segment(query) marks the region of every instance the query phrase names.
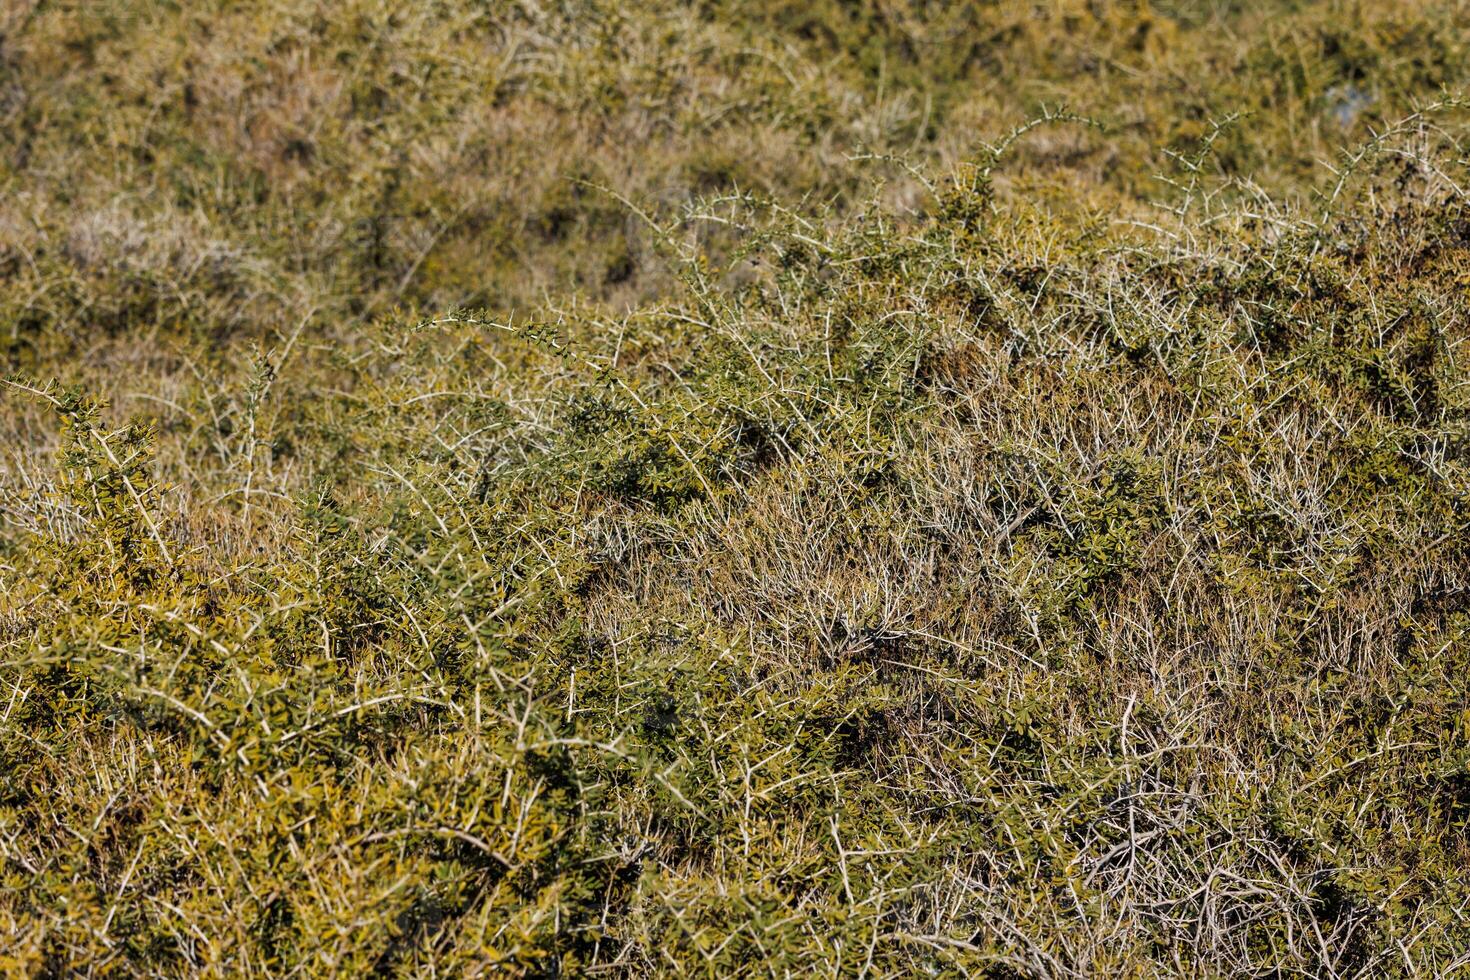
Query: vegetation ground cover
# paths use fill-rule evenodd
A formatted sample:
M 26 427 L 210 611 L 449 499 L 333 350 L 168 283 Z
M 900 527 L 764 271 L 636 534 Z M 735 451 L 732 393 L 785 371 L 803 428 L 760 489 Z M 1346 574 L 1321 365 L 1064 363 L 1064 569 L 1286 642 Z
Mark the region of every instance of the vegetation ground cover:
M 0 9 L 0 559 L 0 970 L 13 975 L 211 975 L 1456 976 L 1470 970 L 1470 376 L 1465 368 L 1470 251 L 1466 108 L 1470 13 L 1461 3 L 922 0 L 515 0 L 199 2 L 19 0 Z

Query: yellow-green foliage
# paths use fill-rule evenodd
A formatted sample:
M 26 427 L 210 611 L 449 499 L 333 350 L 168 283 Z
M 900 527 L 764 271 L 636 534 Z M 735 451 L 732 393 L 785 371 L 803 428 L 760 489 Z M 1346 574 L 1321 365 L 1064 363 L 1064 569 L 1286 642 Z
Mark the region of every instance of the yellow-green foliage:
M 0 445 L 0 974 L 25 976 L 652 975 L 1452 977 L 1470 971 L 1470 375 L 1470 172 L 1464 148 L 1470 19 L 1460 3 L 813 0 L 169 3 L 20 0 L 0 10 Z

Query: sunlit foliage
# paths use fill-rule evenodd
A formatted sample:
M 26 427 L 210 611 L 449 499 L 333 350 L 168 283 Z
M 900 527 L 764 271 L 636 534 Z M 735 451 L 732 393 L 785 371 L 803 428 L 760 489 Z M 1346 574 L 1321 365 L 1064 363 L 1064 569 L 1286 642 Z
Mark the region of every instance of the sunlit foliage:
M 192 975 L 1453 976 L 1470 968 L 1470 374 L 1470 170 L 1465 157 L 1470 20 L 1461 4 L 589 0 L 198 4 L 22 0 L 0 11 L 0 558 L 0 972 L 18 975 Z

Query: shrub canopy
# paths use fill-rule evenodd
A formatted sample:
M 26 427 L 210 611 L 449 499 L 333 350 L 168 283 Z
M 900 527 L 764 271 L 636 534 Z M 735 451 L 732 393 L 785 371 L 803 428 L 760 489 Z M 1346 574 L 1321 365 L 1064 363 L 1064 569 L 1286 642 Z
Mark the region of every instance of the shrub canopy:
M 1470 476 L 1466 328 L 1470 235 L 1465 107 L 1451 88 L 1470 69 L 1470 18 L 1458 2 L 1125 3 L 863 0 L 154 3 L 23 0 L 0 14 L 0 443 L 0 970 L 19 975 L 256 975 L 1453 976 L 1470 962 Z

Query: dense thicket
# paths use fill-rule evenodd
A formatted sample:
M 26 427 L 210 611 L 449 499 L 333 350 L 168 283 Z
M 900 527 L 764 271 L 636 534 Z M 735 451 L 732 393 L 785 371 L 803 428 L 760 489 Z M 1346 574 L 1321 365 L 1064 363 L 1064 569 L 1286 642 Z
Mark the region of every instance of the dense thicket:
M 1451 977 L 1470 969 L 1470 375 L 1465 367 L 1470 250 L 1466 114 L 1454 91 L 1470 67 L 1470 10 L 1431 2 L 1132 3 L 827 0 L 164 3 L 21 0 L 0 11 L 0 336 L 8 368 L 0 419 L 0 970 L 24 976 L 540 974 Z

